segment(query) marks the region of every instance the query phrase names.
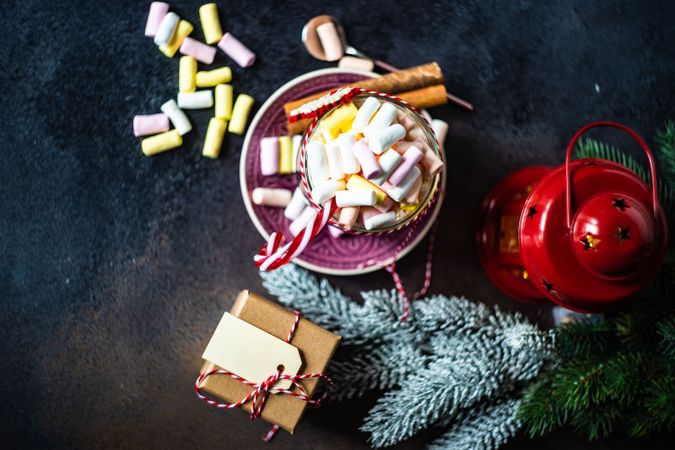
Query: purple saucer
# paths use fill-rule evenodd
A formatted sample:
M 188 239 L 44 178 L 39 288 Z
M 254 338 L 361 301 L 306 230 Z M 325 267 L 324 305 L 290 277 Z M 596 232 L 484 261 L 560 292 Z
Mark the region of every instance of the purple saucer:
M 284 217 L 282 208 L 272 208 L 253 204 L 250 198 L 250 192 L 258 187 L 295 189 L 300 179 L 299 174 L 291 175 L 263 176 L 260 171 L 259 152 L 259 142 L 263 137 L 287 135 L 286 118 L 283 111 L 283 105 L 287 102 L 349 83 L 377 75 L 369 72 L 340 69 L 324 69 L 305 74 L 283 85 L 265 102 L 251 122 L 243 145 L 240 164 L 240 181 L 243 199 L 250 217 L 261 236 L 261 246 L 272 231 L 283 231 L 286 239 L 293 238 L 288 231 L 289 220 Z M 390 263 L 396 249 L 411 231 L 408 227 L 397 232 L 381 236 L 345 235 L 339 238 L 334 238 L 324 229 L 295 261 L 298 265 L 321 273 L 337 275 L 352 275 L 365 273 L 377 270 Z M 417 224 L 407 244 L 397 255 L 397 259 L 403 257 L 415 247 L 428 232 L 441 207 L 441 201 L 436 201 L 431 212 Z M 364 263 L 370 260 L 378 261 L 380 263 L 363 268 Z M 444 189 L 445 184 L 444 175 L 438 188 Z

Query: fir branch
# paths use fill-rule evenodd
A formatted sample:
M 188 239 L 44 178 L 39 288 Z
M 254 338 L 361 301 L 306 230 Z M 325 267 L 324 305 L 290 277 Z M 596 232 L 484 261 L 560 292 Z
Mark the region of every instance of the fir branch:
M 669 431 L 675 426 L 675 373 L 671 372 L 659 377 L 652 379 L 647 389 L 647 393 L 645 397 L 645 406 L 651 417 L 650 421 L 655 429 L 663 428 Z M 644 434 L 635 434 L 639 436 Z M 670 360 L 671 365 L 674 363 Z
M 663 354 L 670 358 L 675 358 L 675 316 L 659 321 L 656 326 L 657 332 L 661 340 L 659 343 L 661 351 Z
M 675 123 L 668 121 L 665 125 L 664 129 L 656 132 L 656 140 L 660 147 L 660 152 L 659 157 L 667 183 L 671 186 L 675 186 Z
M 616 344 L 613 334 L 613 330 L 610 323 L 597 316 L 593 316 L 571 323 L 563 324 L 557 327 L 555 342 L 557 352 L 563 360 L 567 360 L 571 358 L 586 359 L 599 354 L 605 354 L 613 349 Z
M 642 164 L 629 154 L 614 147 L 591 139 L 583 139 L 577 143 L 576 153 L 579 158 L 596 158 L 605 159 L 616 162 L 623 165 L 627 168 L 634 172 L 643 180 L 648 181 L 649 176 Z
M 553 375 L 548 373 L 526 389 L 523 397 L 523 401 L 516 414 L 519 420 L 523 423 L 526 433 L 532 438 L 542 436 L 559 427 L 566 423 L 568 412 L 557 402 L 553 401 Z
M 429 446 L 427 450 L 484 450 L 495 449 L 503 444 L 516 433 L 520 426 L 515 413 L 521 403 L 519 399 L 508 399 L 490 403 L 482 404 L 477 408 L 461 412 L 446 433 Z
M 589 440 L 594 440 L 600 437 L 607 437 L 613 430 L 615 424 L 619 416 L 619 410 L 613 403 L 608 402 L 604 404 L 595 405 L 576 412 L 572 417 L 570 422 L 574 430 L 579 434 L 587 436 Z

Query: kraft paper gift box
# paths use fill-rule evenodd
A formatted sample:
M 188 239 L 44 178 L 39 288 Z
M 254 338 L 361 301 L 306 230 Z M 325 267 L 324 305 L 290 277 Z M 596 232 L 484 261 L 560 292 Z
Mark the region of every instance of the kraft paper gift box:
M 240 293 L 231 310 L 230 314 L 279 339 L 285 341 L 295 320 L 295 314 L 283 307 L 246 290 Z M 301 318 L 290 342 L 291 345 L 300 351 L 301 365 L 298 374 L 307 373 L 324 373 L 340 341 L 340 337 L 314 324 L 308 320 Z M 300 421 L 308 404 L 303 400 L 282 394 L 270 394 L 262 409 L 260 417 L 292 433 Z M 210 397 L 215 397 L 229 403 L 234 403 L 246 397 L 254 388 L 246 385 L 226 375 L 212 375 L 201 382 L 200 389 Z M 310 398 L 316 389 L 320 380 L 311 378 L 301 381 Z M 204 357 L 206 361 L 202 368 L 202 373 L 221 368 Z M 251 401 L 241 407 L 247 412 L 251 412 Z M 222 367 L 222 368 L 237 373 L 232 368 Z M 246 345 L 246 342 L 237 342 L 238 345 Z

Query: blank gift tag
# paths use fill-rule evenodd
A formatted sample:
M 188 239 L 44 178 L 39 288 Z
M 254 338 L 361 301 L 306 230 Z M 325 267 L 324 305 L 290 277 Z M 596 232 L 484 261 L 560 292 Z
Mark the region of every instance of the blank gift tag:
M 202 356 L 205 359 L 251 382 L 260 383 L 276 372 L 279 366 L 283 366 L 283 373 L 289 375 L 296 375 L 300 369 L 302 362 L 298 349 L 290 344 L 268 333 L 229 313 L 225 313 L 222 318 Z M 291 389 L 291 380 L 281 380 L 274 386 L 281 389 Z

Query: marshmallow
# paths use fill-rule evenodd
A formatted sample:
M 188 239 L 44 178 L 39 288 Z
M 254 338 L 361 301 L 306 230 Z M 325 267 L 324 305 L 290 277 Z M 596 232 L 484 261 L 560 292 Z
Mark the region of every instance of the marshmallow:
M 338 135 L 338 141 L 343 169 L 345 174 L 352 174 L 359 173 L 361 169 L 360 165 L 353 153 L 352 148 L 355 142 L 355 136 L 354 132 L 349 132 Z
M 229 82 L 232 78 L 232 73 L 230 67 L 225 66 L 220 68 L 208 71 L 200 71 L 196 73 L 196 85 L 199 87 L 212 87 L 220 84 Z
M 376 202 L 376 193 L 372 190 L 362 190 L 345 190 L 336 192 L 335 199 L 336 197 L 336 203 L 338 207 L 370 206 L 375 206 Z
M 409 114 L 405 112 L 399 112 L 397 115 L 397 122 L 402 125 L 403 125 L 406 131 L 411 131 L 415 129 L 418 125 L 417 121 Z
M 255 100 L 250 96 L 246 94 L 239 94 L 234 104 L 228 130 L 232 133 L 240 135 L 244 133 L 249 114 Z
M 286 207 L 284 211 L 284 216 L 290 220 L 294 220 L 298 218 L 303 211 L 309 204 L 301 188 L 298 186 L 293 193 L 290 201 Z
M 329 21 L 317 27 L 316 30 L 325 54 L 326 61 L 338 61 L 344 54 L 344 50 L 342 40 L 333 22 Z
M 416 183 L 417 179 L 421 177 L 421 170 L 416 166 L 414 166 L 405 179 L 399 184 L 395 186 L 391 184 L 387 181 L 382 185 L 382 189 L 394 200 L 400 203 L 404 198 L 412 189 Z
M 390 148 L 379 157 L 378 162 L 384 173 L 379 177 L 371 180 L 374 184 L 380 185 L 386 180 L 398 165 L 401 160 L 401 156 L 394 150 Z
M 317 141 L 311 141 L 306 145 L 307 161 L 307 168 L 311 178 L 314 183 L 317 183 L 330 177 L 327 159 L 324 144 Z
M 327 228 L 329 233 L 333 238 L 337 239 L 345 235 L 346 234 L 343 230 L 336 226 L 330 225 L 325 228 Z
M 387 194 L 379 187 L 373 184 L 365 179 L 359 175 L 352 175 L 349 179 L 346 186 L 348 190 L 373 190 L 376 194 L 376 206 L 384 204 L 387 200 Z
M 435 134 L 440 148 L 444 148 L 444 144 L 448 131 L 449 126 L 448 123 L 438 119 L 433 119 L 431 122 L 431 127 Z
M 184 20 L 180 20 L 176 30 L 173 37 L 169 43 L 164 45 L 160 45 L 159 49 L 166 57 L 172 58 L 176 53 L 180 47 L 183 41 L 193 30 L 193 26 L 188 21 Z
M 431 176 L 435 175 L 443 168 L 444 164 L 443 162 L 437 154 L 431 150 L 427 149 L 421 162 L 421 164 Z
M 197 61 L 192 56 L 184 56 L 180 58 L 179 65 L 179 92 L 195 92 L 196 88 L 195 77 L 197 70 Z
M 213 44 L 219 41 L 223 34 L 218 14 L 217 5 L 214 3 L 203 4 L 199 9 L 199 15 L 206 44 Z
M 185 113 L 181 110 L 173 99 L 171 99 L 163 104 L 160 108 L 162 112 L 168 116 L 171 122 L 180 135 L 184 135 L 188 133 L 192 129 L 191 124 Z
M 292 172 L 294 173 L 298 172 L 298 156 L 302 143 L 302 139 L 303 139 L 302 135 L 292 135 Z
M 340 211 L 338 218 L 338 223 L 348 229 L 351 229 L 356 222 L 359 215 L 360 207 L 342 207 Z
M 190 92 L 179 92 L 177 98 L 178 106 L 183 109 L 202 109 L 211 108 L 213 105 L 213 94 L 211 90 L 200 90 L 202 91 Z
M 205 138 L 202 155 L 213 159 L 218 158 L 222 145 L 224 136 L 227 126 L 227 122 L 222 119 L 214 118 L 210 119 Z
M 333 180 L 337 180 L 344 179 L 345 177 L 339 145 L 337 140 L 333 140 L 326 143 L 326 152 L 329 169 L 330 176 Z
M 343 56 L 340 60 L 338 64 L 338 68 L 351 69 L 361 70 L 363 71 L 372 72 L 374 68 L 374 61 L 366 58 L 361 58 L 349 56 Z
M 233 87 L 228 84 L 220 84 L 215 87 L 215 117 L 222 119 L 229 120 L 231 117 L 233 101 Z
M 199 61 L 206 64 L 211 64 L 215 57 L 216 49 L 189 37 L 186 37 L 180 47 L 180 52 L 185 55 L 192 56 Z
M 370 122 L 367 127 L 364 133 L 367 137 L 373 132 L 390 126 L 396 117 L 397 113 L 396 107 L 392 103 L 384 102 Z
M 401 124 L 395 124 L 384 128 L 373 130 L 368 139 L 368 144 L 371 150 L 376 154 L 380 154 L 392 146 L 406 135 L 406 130 Z
M 334 139 L 342 132 L 346 132 L 350 130 L 353 121 L 357 112 L 357 110 L 353 103 L 350 103 L 342 105 L 334 109 L 328 115 L 323 117 L 321 121 L 320 130 L 326 141 Z
M 146 156 L 151 156 L 178 147 L 182 145 L 182 137 L 177 130 L 170 130 L 142 140 L 141 145 L 142 153 Z
M 261 172 L 263 176 L 276 175 L 279 171 L 279 146 L 277 137 L 266 137 L 260 140 L 260 162 Z
M 270 188 L 263 188 L 259 187 L 254 189 L 251 195 L 252 200 L 255 204 L 273 207 L 287 207 L 291 201 L 292 197 L 291 191 L 286 189 Z
M 288 174 L 293 173 L 292 166 L 292 150 L 291 145 L 292 145 L 290 136 L 282 136 L 278 138 L 279 146 L 279 174 Z
M 411 189 L 405 197 L 402 202 L 402 208 L 404 204 L 412 206 L 416 208 L 419 202 L 419 196 L 421 189 L 422 183 L 422 179 L 423 178 L 419 177 Z
M 317 216 L 318 212 L 313 207 L 307 206 L 293 222 L 289 226 L 289 230 L 294 237 L 298 235 L 308 224 L 309 222 Z
M 155 134 L 169 130 L 169 121 L 167 116 L 162 113 L 157 114 L 147 115 L 136 115 L 133 119 L 133 129 L 135 137 Z
M 352 146 L 352 152 L 360 164 L 364 175 L 367 179 L 371 179 L 379 177 L 382 175 L 382 171 L 374 155 L 365 140 L 361 139 Z
M 363 103 L 359 109 L 354 119 L 352 126 L 353 131 L 359 133 L 363 133 L 366 129 L 371 119 L 381 105 L 380 101 L 374 97 L 368 97 Z
M 341 180 L 338 181 L 334 180 L 324 180 L 314 185 L 311 192 L 311 196 L 315 203 L 322 205 L 329 200 L 335 196 L 338 191 L 345 189 L 345 182 Z
M 398 185 L 403 182 L 403 181 L 414 167 L 423 159 L 424 153 L 415 146 L 411 146 L 404 154 L 401 158 L 401 162 L 398 166 L 388 178 L 388 182 L 393 185 Z
M 365 229 L 370 230 L 387 225 L 395 221 L 396 217 L 396 213 L 392 211 L 376 215 L 364 220 Z
M 154 37 L 158 29 L 169 9 L 169 4 L 162 2 L 152 2 L 150 7 L 146 24 L 145 32 L 145 36 L 150 37 Z
M 226 33 L 219 42 L 217 46 L 239 65 L 244 68 L 249 67 L 255 62 L 256 55 L 230 33 Z
M 393 207 L 394 203 L 394 202 L 391 198 L 387 196 L 381 204 L 375 206 L 376 209 L 382 213 L 384 213 L 388 211 Z
M 361 207 L 360 210 L 359 218 L 361 222 L 362 223 L 363 223 L 370 218 L 378 215 L 382 214 L 380 211 L 375 208 L 371 207 Z
M 176 31 L 180 19 L 178 15 L 172 12 L 168 12 L 163 18 L 161 23 L 158 28 L 154 37 L 154 41 L 157 46 L 168 45 L 171 41 Z

